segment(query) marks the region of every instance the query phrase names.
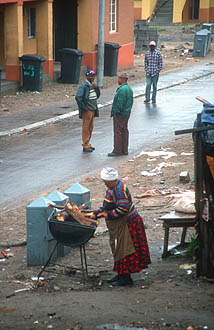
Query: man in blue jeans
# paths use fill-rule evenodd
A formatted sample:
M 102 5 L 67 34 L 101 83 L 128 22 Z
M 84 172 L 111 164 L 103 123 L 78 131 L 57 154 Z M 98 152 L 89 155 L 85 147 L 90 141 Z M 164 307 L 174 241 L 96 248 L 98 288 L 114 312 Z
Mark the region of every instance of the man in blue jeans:
M 157 85 L 159 77 L 159 74 L 162 68 L 162 56 L 159 50 L 156 49 L 156 45 L 155 41 L 151 41 L 149 44 L 149 51 L 146 53 L 144 63 L 146 74 L 146 98 L 143 103 L 148 103 L 150 102 L 150 98 L 151 86 L 153 87 L 152 96 L 152 103 L 156 103 Z

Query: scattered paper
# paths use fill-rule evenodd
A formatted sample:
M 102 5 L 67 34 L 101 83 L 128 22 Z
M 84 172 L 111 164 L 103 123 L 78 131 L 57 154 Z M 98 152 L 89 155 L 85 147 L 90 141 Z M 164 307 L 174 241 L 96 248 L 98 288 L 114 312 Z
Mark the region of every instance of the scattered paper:
M 169 158 L 177 156 L 178 155 L 174 152 L 164 151 L 151 151 L 147 152 L 143 151 L 137 156 L 146 155 L 148 155 L 150 157 L 161 157 L 165 159 L 169 159 Z

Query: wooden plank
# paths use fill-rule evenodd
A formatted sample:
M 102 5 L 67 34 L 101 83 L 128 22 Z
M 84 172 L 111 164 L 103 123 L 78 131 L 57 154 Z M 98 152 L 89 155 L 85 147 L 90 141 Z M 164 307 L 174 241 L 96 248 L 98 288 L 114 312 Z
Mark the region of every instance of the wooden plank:
M 185 213 L 173 211 L 170 212 L 164 215 L 159 217 L 160 220 L 175 219 L 190 219 L 194 220 L 196 217 L 196 215 L 194 214 Z
M 209 125 L 205 127 L 198 127 L 189 129 L 179 130 L 178 130 L 174 132 L 176 136 L 177 135 L 186 134 L 191 133 L 211 130 L 214 130 L 214 126 Z

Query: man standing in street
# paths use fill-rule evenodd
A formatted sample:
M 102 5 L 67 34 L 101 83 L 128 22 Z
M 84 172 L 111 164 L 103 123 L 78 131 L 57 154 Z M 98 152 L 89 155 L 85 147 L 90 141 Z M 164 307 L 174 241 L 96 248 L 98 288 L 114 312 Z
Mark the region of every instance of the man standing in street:
M 98 86 L 93 83 L 96 75 L 93 70 L 88 70 L 86 73 L 86 79 L 80 86 L 76 94 L 75 98 L 78 105 L 79 111 L 79 116 L 82 120 L 82 140 L 83 152 L 92 152 L 96 149 L 90 144 L 90 141 L 94 125 L 94 117 L 98 117 L 99 113 L 97 105 L 97 100 L 100 95 L 100 90 Z
M 131 88 L 127 83 L 128 79 L 127 73 L 121 73 L 118 77 L 118 82 L 119 86 L 114 97 L 112 106 L 111 117 L 113 117 L 114 139 L 114 148 L 112 152 L 108 154 L 109 157 L 125 155 L 128 155 L 128 142 L 129 138 L 128 123 L 133 103 L 133 92 Z
M 156 49 L 156 45 L 155 41 L 151 41 L 149 44 L 149 51 L 146 53 L 144 63 L 146 74 L 146 98 L 143 103 L 149 103 L 150 101 L 150 97 L 151 85 L 153 86 L 152 97 L 152 103 L 156 103 L 157 85 L 159 77 L 159 74 L 162 68 L 162 56 L 159 50 Z

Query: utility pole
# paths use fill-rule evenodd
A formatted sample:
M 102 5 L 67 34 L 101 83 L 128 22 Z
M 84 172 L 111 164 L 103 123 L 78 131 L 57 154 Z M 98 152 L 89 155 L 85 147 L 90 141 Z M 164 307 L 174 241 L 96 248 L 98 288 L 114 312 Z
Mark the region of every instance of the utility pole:
M 99 0 L 99 18 L 98 37 L 98 47 L 97 66 L 97 83 L 99 87 L 103 87 L 104 67 L 104 42 L 105 22 L 105 0 Z

